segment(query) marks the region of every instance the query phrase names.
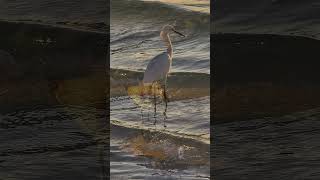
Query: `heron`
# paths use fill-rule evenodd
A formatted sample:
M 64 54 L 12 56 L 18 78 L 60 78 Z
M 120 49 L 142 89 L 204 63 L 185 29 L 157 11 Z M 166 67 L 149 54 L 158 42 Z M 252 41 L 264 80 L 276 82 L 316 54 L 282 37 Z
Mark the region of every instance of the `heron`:
M 144 75 L 142 83 L 143 86 L 149 86 L 154 88 L 154 94 L 153 92 L 154 98 L 154 119 L 155 117 L 154 125 L 156 122 L 156 97 L 155 90 L 156 86 L 153 86 L 157 83 L 160 82 L 163 90 L 163 96 L 165 104 L 165 109 L 163 113 L 164 117 L 164 127 L 166 127 L 165 122 L 167 115 L 166 117 L 167 105 L 168 101 L 166 89 L 167 83 L 167 78 L 168 74 L 170 71 L 172 62 L 173 54 L 173 47 L 171 42 L 170 35 L 171 33 L 175 33 L 183 37 L 185 37 L 185 35 L 175 29 L 173 25 L 164 25 L 160 33 L 160 37 L 167 47 L 166 51 L 156 56 L 152 59 L 150 60 L 144 73 Z

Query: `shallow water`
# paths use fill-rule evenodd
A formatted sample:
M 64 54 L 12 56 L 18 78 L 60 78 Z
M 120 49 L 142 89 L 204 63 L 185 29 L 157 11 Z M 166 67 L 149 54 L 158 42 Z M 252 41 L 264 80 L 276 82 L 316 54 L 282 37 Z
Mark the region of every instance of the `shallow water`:
M 319 171 L 320 165 L 318 159 L 319 153 L 319 108 L 290 114 L 284 116 L 271 118 L 255 119 L 248 121 L 237 121 L 229 123 L 218 124 L 213 127 L 213 136 L 214 140 L 213 149 L 214 153 L 213 158 L 213 165 L 215 178 L 220 179 L 234 179 L 235 176 L 238 179 L 319 179 Z
M 108 11 L 108 3 L 104 0 L 85 1 L 81 0 L 53 0 L 55 1 L 47 0 L 32 0 L 27 2 L 20 0 L 16 0 L 12 1 L 0 1 L 1 10 L 0 11 L 0 19 L 6 21 L 15 21 L 33 23 L 49 24 L 55 26 L 72 27 L 77 29 L 98 31 L 106 33 L 108 21 L 108 18 L 106 18 Z
M 210 145 L 197 140 L 191 139 L 187 136 L 178 136 L 174 134 L 170 134 L 166 131 L 155 128 L 146 128 L 143 126 L 133 128 L 132 126 L 126 127 L 122 124 L 118 122 L 113 122 L 111 128 L 111 163 L 111 177 L 115 178 L 134 179 L 186 179 L 209 179 L 209 167 L 210 163 L 208 150 Z
M 161 41 L 159 36 L 161 28 L 166 24 L 171 24 L 176 20 L 176 29 L 185 34 L 187 38 L 182 38 L 175 35 L 171 36 L 172 42 L 174 49 L 174 55 L 172 67 L 172 72 L 195 72 L 210 73 L 210 60 L 209 56 L 210 48 L 210 17 L 209 13 L 194 11 L 178 8 L 177 5 L 173 5 L 155 1 L 111 1 L 111 16 L 110 20 L 111 25 L 110 30 L 111 42 L 111 68 L 124 69 L 139 71 L 144 70 L 150 59 L 167 49 Z M 157 7 L 157 11 L 152 10 Z M 207 4 L 207 10 L 210 6 Z
M 94 8 L 83 9 L 84 3 L 61 1 L 20 1 L 0 1 L 1 36 L 0 51 L 1 68 L 0 89 L 0 179 L 106 179 L 109 170 L 108 157 L 108 123 L 106 119 L 106 102 L 105 91 L 107 80 L 105 76 L 105 44 L 106 34 L 102 29 L 106 27 L 104 18 L 106 10 L 102 8 L 104 13 Z M 81 18 L 85 10 L 86 20 Z M 68 8 L 69 16 L 64 15 Z
M 55 106 L 57 107 L 39 108 L 32 110 L 23 110 L 0 115 L 1 120 L 0 131 L 1 136 L 0 153 L 0 179 L 41 179 L 45 178 L 72 179 L 100 179 L 105 176 L 107 169 L 107 161 L 106 157 L 108 149 L 104 140 L 107 136 L 107 132 L 103 131 L 104 126 L 106 129 L 105 114 L 105 110 L 87 107 L 71 106 Z
M 97 99 L 91 99 L 92 95 L 102 91 L 94 88 L 98 83 L 93 85 L 88 82 L 101 82 L 105 77 L 96 78 L 87 71 L 89 62 L 99 59 L 90 52 L 83 56 L 82 49 L 91 49 L 96 45 L 77 46 L 71 51 L 54 56 L 55 50 L 50 48 L 59 33 L 48 34 L 46 30 L 59 29 L 66 35 L 57 39 L 60 44 L 71 40 L 70 31 L 62 28 L 99 32 L 105 35 L 109 19 L 105 18 L 108 4 L 103 0 L 90 1 L 76 0 L 56 0 L 52 1 L 36 0 L 27 1 L 13 0 L 0 2 L 0 19 L 4 21 L 14 21 L 32 24 L 48 24 L 52 26 L 43 28 L 38 26 L 19 26 L 17 30 L 19 36 L 9 36 L 3 34 L 0 53 L 1 63 L 1 73 L 11 72 L 0 78 L 9 78 L 23 77 L 21 81 L 6 82 L 0 86 L 1 111 L 0 120 L 0 179 L 85 179 L 104 179 L 108 168 L 107 158 L 105 110 L 90 106 L 69 106 L 60 104 L 95 104 Z M 169 86 L 176 95 L 169 104 L 167 126 L 166 130 L 162 125 L 162 108 L 159 109 L 157 126 L 153 126 L 153 110 L 144 109 L 143 121 L 141 121 L 140 109 L 126 95 L 122 83 L 117 78 L 111 77 L 112 85 L 120 89 L 112 88 L 112 107 L 111 172 L 113 179 L 132 177 L 136 179 L 209 179 L 208 149 L 209 109 L 208 77 L 197 73 L 209 74 L 209 14 L 208 1 L 173 1 L 163 0 L 152 2 L 112 0 L 111 33 L 111 68 L 133 71 L 126 74 L 131 82 L 140 77 L 149 59 L 165 49 L 159 38 L 159 29 L 165 24 L 177 20 L 178 29 L 187 35 L 186 39 L 172 35 L 175 56 L 172 71 L 182 73 L 172 74 L 169 78 Z M 318 109 L 312 110 L 276 118 L 256 119 L 246 121 L 219 124 L 214 126 L 214 173 L 217 179 L 246 179 L 250 178 L 257 179 L 319 179 L 318 146 Z M 297 35 L 319 38 L 319 3 L 315 0 L 302 1 L 268 0 L 250 1 L 225 0 L 215 2 L 213 28 L 214 33 L 259 33 Z M 41 33 L 31 37 L 21 36 L 24 28 Z M 26 57 L 18 53 L 20 48 L 11 43 L 13 38 L 30 56 Z M 62 66 L 65 60 L 70 60 L 70 66 Z M 30 44 L 37 46 L 35 50 L 29 51 Z M 12 28 L 7 30 L 2 25 L 1 30 L 12 32 Z M 95 71 L 98 63 L 88 69 Z M 105 64 L 105 54 L 99 64 Z M 10 38 L 10 44 L 2 43 Z M 49 44 L 49 52 L 43 53 Z M 40 79 L 28 79 L 31 75 Z M 193 90 L 189 86 L 201 87 Z M 123 101 L 113 101 L 114 99 L 126 99 Z M 85 77 L 76 76 L 85 73 Z
M 225 0 L 223 1 L 216 1 L 213 8 L 211 30 L 212 33 L 235 33 L 258 34 L 270 34 L 304 36 L 312 38 L 319 39 L 320 35 L 319 30 L 320 26 L 319 13 L 320 6 L 318 0 L 308 0 L 304 1 L 294 0 L 289 1 L 285 0 L 260 0 L 256 1 L 248 0 L 241 1 L 233 0 Z
M 133 179 L 164 179 L 209 179 L 210 165 L 209 153 L 210 141 L 210 99 L 208 92 L 209 88 L 201 94 L 197 94 L 189 93 L 193 89 L 186 87 L 186 83 L 181 83 L 177 90 L 173 87 L 168 89 L 169 97 L 171 93 L 171 98 L 167 108 L 167 117 L 165 121 L 166 127 L 164 127 L 164 103 L 158 100 L 157 109 L 155 112 L 152 100 L 141 104 L 141 100 L 139 96 L 126 96 L 119 94 L 111 97 L 110 101 L 111 137 L 111 177 L 128 179 L 130 177 Z M 137 171 L 132 171 L 132 168 L 137 169 Z M 195 78 L 191 75 L 190 79 Z M 200 89 L 195 90 L 199 93 Z M 184 96 L 187 92 L 189 95 Z M 175 82 L 174 79 L 170 82 Z
M 209 1 L 158 1 L 119 1 L 111 0 L 111 6 L 110 33 L 111 37 L 110 42 L 111 57 L 110 66 L 112 68 L 111 75 L 110 105 L 111 109 L 111 179 L 210 179 L 210 170 L 209 151 L 210 127 L 210 100 L 209 96 L 210 76 L 210 30 Z M 134 93 L 139 81 L 143 76 L 143 72 L 151 58 L 163 52 L 166 48 L 159 37 L 162 26 L 172 23 L 176 20 L 176 29 L 185 34 L 185 38 L 174 35 L 171 36 L 174 54 L 171 71 L 168 81 L 169 101 L 167 111 L 166 127 L 164 127 L 164 103 L 158 102 L 155 116 L 152 99 L 145 99 Z
M 2 72 L 4 85 L 0 90 L 1 110 L 1 154 L 0 177 L 4 179 L 41 179 L 54 177 L 60 179 L 103 179 L 107 177 L 108 165 L 108 137 L 105 104 L 105 71 L 106 30 L 108 22 L 105 1 L 86 2 L 82 1 L 39 1 L 35 0 L 27 3 L 22 1 L 1 2 L 0 19 L 15 23 L 3 23 L 5 28 L 1 29 L 4 35 L 4 41 L 1 45 L 0 53 L 7 71 Z M 194 111 L 189 115 L 184 111 L 180 118 L 169 109 L 168 130 L 176 129 L 182 120 L 189 123 L 197 121 L 198 127 L 189 125 L 180 129 L 178 133 L 168 131 L 159 136 L 159 132 L 143 132 L 144 136 L 134 134 L 124 137 L 112 136 L 112 158 L 119 154 L 120 159 L 112 159 L 111 165 L 123 162 L 112 168 L 112 173 L 124 172 L 134 167 L 142 171 L 129 175 L 133 177 L 143 177 L 173 179 L 182 177 L 189 179 L 208 179 L 209 168 L 208 149 L 209 116 Z M 209 14 L 157 3 L 149 3 L 150 7 L 162 7 L 162 11 L 176 12 L 180 26 L 189 37 L 183 40 L 174 37 L 176 59 L 173 70 L 183 73 L 171 77 L 173 84 L 180 83 L 186 85 L 186 80 L 196 77 L 201 80 L 202 75 L 194 74 L 182 74 L 186 72 L 206 72 L 204 80 L 197 82 L 203 90 L 198 93 L 193 89 L 182 97 L 176 87 L 175 93 L 179 98 L 168 105 L 172 109 L 173 103 L 185 108 L 187 106 L 194 107 L 191 100 L 185 97 L 190 95 L 197 100 L 193 102 L 208 105 L 209 41 Z M 152 30 L 147 39 L 144 30 L 149 22 L 154 22 L 154 15 L 151 19 L 142 18 L 133 23 L 119 13 L 114 13 L 111 40 L 112 48 L 111 68 L 134 69 L 133 73 L 143 70 L 148 61 L 141 55 L 140 60 L 130 63 L 122 57 L 131 57 L 132 53 L 123 50 L 129 47 L 135 47 L 140 40 L 148 42 L 147 46 L 155 45 L 152 53 L 149 48 L 131 48 L 132 52 L 141 50 L 150 53 L 149 58 L 164 49 L 159 42 L 159 28 L 166 22 L 175 20 L 166 16 L 150 26 Z M 134 144 L 144 144 L 148 147 L 155 147 L 149 137 L 156 135 L 160 143 L 155 149 L 132 148 Z M 129 117 L 139 117 L 140 111 L 133 111 L 131 116 L 126 111 L 113 115 L 124 122 Z M 125 128 L 139 133 L 146 130 L 131 127 L 136 122 L 130 119 L 129 126 L 114 125 L 113 130 Z M 201 150 L 200 161 L 195 161 L 194 150 Z M 136 6 L 144 9 L 145 2 L 135 1 Z M 187 164 L 183 158 L 189 158 L 193 163 Z M 172 147 L 171 152 L 163 151 L 165 147 Z M 7 136 L 14 137 L 13 140 L 7 141 Z M 195 134 L 185 133 L 190 129 Z M 208 108 L 199 111 L 209 112 Z M 117 32 L 113 31 L 113 27 L 117 27 Z M 196 14 L 195 19 L 188 20 Z M 133 7 L 133 15 L 137 12 Z M 128 160 L 125 156 L 133 156 Z M 142 159 L 146 165 L 142 167 Z M 195 26 L 201 27 L 198 31 Z M 184 54 L 184 49 L 189 52 Z M 168 156 L 173 152 L 173 156 Z

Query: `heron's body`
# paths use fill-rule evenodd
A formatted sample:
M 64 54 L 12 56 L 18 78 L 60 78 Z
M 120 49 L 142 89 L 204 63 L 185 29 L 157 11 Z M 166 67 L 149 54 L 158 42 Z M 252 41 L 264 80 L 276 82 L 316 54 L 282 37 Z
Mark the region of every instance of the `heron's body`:
M 166 79 L 171 67 L 173 53 L 173 49 L 169 34 L 172 31 L 176 32 L 172 26 L 168 25 L 165 25 L 160 33 L 160 36 L 163 41 L 166 45 L 167 47 L 167 51 L 160 54 L 153 58 L 149 63 L 144 74 L 143 84 L 147 84 L 154 83 L 154 82 L 159 80 Z
M 165 102 L 165 110 L 164 115 L 166 120 L 167 99 L 166 90 L 166 83 L 167 77 L 171 67 L 173 54 L 173 49 L 169 34 L 171 33 L 169 32 L 174 32 L 183 36 L 185 36 L 184 35 L 176 31 L 173 26 L 169 25 L 165 25 L 160 33 L 160 36 L 163 41 L 166 45 L 167 47 L 167 51 L 162 53 L 151 59 L 145 71 L 143 81 L 143 85 L 151 86 L 151 88 L 152 88 L 155 82 L 162 81 L 163 83 L 163 95 Z M 155 94 L 156 90 L 154 90 L 155 112 L 155 117 L 156 115 L 156 96 Z
M 154 82 L 159 80 L 166 79 L 168 73 L 169 73 L 171 66 L 172 60 L 170 56 L 169 56 L 167 52 L 163 52 L 155 57 L 151 60 L 150 61 L 144 74 L 144 77 L 143 82 L 145 85 L 154 83 Z M 154 68 L 156 67 L 162 67 L 160 68 Z

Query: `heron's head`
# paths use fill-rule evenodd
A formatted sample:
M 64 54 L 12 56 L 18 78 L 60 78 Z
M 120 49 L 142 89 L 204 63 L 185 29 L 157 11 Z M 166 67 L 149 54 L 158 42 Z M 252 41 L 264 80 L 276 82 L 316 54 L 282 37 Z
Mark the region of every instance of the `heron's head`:
M 165 25 L 162 29 L 161 34 L 165 34 L 166 35 L 172 33 L 172 32 L 180 35 L 184 37 L 185 37 L 185 35 L 181 33 L 176 30 L 175 30 L 174 26 L 170 25 Z

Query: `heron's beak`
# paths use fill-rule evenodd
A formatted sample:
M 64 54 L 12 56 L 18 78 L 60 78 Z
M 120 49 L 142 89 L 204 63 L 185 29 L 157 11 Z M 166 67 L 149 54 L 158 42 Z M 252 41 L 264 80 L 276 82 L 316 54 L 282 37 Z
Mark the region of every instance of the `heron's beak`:
M 179 32 L 174 29 L 173 28 L 173 32 L 174 32 L 184 37 L 185 37 L 185 35 Z

